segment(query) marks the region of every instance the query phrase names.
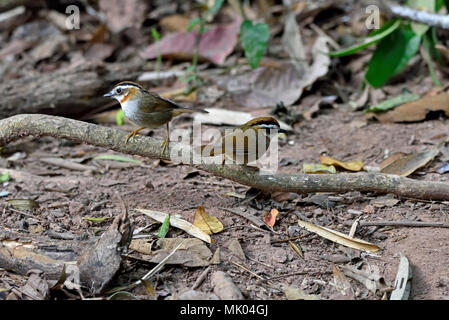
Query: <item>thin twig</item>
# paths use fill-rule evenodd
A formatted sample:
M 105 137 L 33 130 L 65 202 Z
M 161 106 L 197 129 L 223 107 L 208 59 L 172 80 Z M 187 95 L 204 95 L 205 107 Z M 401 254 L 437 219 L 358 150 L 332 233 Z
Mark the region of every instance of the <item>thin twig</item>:
M 202 272 L 195 282 L 191 288 L 192 290 L 196 290 L 202 283 L 205 279 L 211 268 L 209 265 L 203 272 Z

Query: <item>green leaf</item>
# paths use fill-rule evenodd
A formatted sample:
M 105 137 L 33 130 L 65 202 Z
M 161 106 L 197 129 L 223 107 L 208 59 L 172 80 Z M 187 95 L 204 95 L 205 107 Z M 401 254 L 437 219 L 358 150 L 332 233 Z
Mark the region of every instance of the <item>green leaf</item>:
M 246 19 L 241 25 L 240 34 L 242 46 L 244 50 L 250 65 L 253 69 L 257 68 L 263 55 L 266 51 L 270 34 L 268 25 L 264 23 L 259 23 L 255 25 L 250 21 Z
M 393 32 L 390 36 L 383 39 L 378 45 L 370 61 L 367 73 L 366 74 L 366 80 L 374 87 L 380 87 L 386 83 L 391 77 L 397 74 L 406 67 L 408 62 L 417 52 L 420 46 L 422 37 L 415 34 L 410 27 L 403 26 Z
M 193 28 L 201 22 L 201 20 L 198 16 L 197 18 L 191 19 L 189 24 L 186 29 L 187 32 L 191 32 Z
M 341 50 L 329 53 L 329 56 L 334 57 L 341 57 L 353 54 L 361 50 L 378 42 L 386 37 L 396 30 L 401 24 L 401 19 L 394 19 L 384 24 L 382 28 L 373 32 L 366 38 L 362 42 Z
M 398 96 L 384 101 L 376 105 L 371 106 L 370 108 L 365 111 L 365 113 L 376 112 L 381 112 L 389 110 L 405 103 L 417 100 L 421 97 L 419 94 L 403 94 Z
M 160 238 L 164 238 L 168 232 L 170 225 L 170 214 L 168 214 L 165 219 L 158 232 L 158 237 Z
M 104 155 L 100 155 L 93 158 L 95 160 L 109 160 L 123 162 L 139 164 L 143 164 L 143 162 L 135 159 L 119 155 L 106 154 Z
M 117 112 L 116 117 L 116 121 L 117 125 L 121 126 L 122 125 L 124 124 L 124 117 L 125 117 L 124 113 L 122 109 L 121 109 Z
M 219 11 L 222 6 L 224 2 L 224 0 L 215 0 L 214 5 L 208 10 L 208 14 L 213 15 L 214 15 Z
M 443 0 L 437 0 L 435 6 L 436 6 L 435 8 L 435 12 L 437 12 L 445 5 L 445 1 Z
M 10 177 L 10 176 L 9 172 L 7 172 L 3 174 L 0 177 L 0 182 L 3 182 L 1 183 L 9 181 Z
M 152 35 L 155 40 L 155 41 L 159 41 L 160 39 L 160 35 L 156 29 L 157 28 L 153 28 L 151 31 Z

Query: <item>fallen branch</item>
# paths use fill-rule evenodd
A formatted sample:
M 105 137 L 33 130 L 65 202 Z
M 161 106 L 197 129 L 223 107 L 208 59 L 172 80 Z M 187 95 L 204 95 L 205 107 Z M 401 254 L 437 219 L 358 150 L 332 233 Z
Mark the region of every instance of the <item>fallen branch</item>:
M 449 200 L 449 184 L 440 182 L 428 181 L 420 181 L 398 176 L 373 173 L 348 173 L 324 175 L 302 174 L 288 174 L 260 175 L 258 170 L 234 165 L 198 164 L 187 163 L 187 165 L 236 182 L 270 192 L 278 191 L 302 194 L 318 192 L 328 192 L 343 193 L 352 191 L 386 193 L 391 193 L 403 197 L 428 200 Z M 121 153 L 138 155 L 151 158 L 170 160 L 170 151 L 174 148 L 179 151 L 179 143 L 171 142 L 164 155 L 160 155 L 161 140 L 140 136 L 126 144 L 124 143 L 128 132 L 65 118 L 45 115 L 30 115 L 24 114 L 0 120 L 0 146 L 5 145 L 26 136 L 49 136 L 97 146 L 113 150 Z
M 380 0 L 381 8 L 385 10 L 388 14 L 396 17 L 412 21 L 424 24 L 431 26 L 449 30 L 449 15 L 442 15 L 425 11 L 412 9 L 412 8 L 400 5 L 387 0 Z

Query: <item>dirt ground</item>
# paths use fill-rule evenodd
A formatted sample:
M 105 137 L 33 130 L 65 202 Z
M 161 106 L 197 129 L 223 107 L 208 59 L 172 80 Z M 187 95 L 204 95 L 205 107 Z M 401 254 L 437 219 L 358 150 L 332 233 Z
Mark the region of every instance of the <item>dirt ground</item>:
M 186 166 L 165 164 L 138 157 L 146 166 L 108 161 L 95 162 L 90 158 L 109 151 L 50 138 L 27 138 L 8 146 L 8 154 L 21 151 L 26 155 L 23 159 L 12 161 L 1 158 L 1 166 L 34 176 L 22 182 L 12 180 L 3 189 L 11 193 L 6 199 L 34 199 L 41 205 L 33 217 L 13 211 L 5 201 L 0 201 L 0 219 L 2 227 L 45 234 L 50 230 L 58 232 L 69 232 L 81 237 L 87 237 L 107 228 L 111 220 L 99 223 L 81 220 L 86 217 L 113 217 L 120 213 L 120 206 L 112 197 L 113 192 L 118 191 L 126 203 L 136 228 L 150 224 L 150 219 L 134 211 L 133 208 L 145 208 L 178 215 L 191 222 L 197 206 L 204 206 L 207 212 L 221 220 L 225 231 L 212 236 L 215 242 L 210 246 L 212 253 L 219 247 L 221 264 L 212 266 L 212 270 L 222 270 L 228 273 L 247 299 L 285 299 L 284 291 L 278 289 L 287 285 L 302 288 L 307 294 L 316 294 L 325 299 L 380 299 L 354 280 L 350 282 L 354 292 L 344 297 L 333 285 L 333 263 L 351 265 L 375 270 L 389 282 L 394 283 L 401 253 L 409 259 L 413 274 L 411 299 L 447 299 L 449 283 L 447 268 L 449 262 L 448 229 L 426 228 L 359 227 L 356 234 L 358 238 L 377 244 L 382 250 L 375 254 L 365 254 L 345 248 L 304 230 L 297 225 L 298 218 L 346 233 L 357 216 L 353 210 L 362 211 L 381 195 L 353 192 L 340 195 L 339 201 L 318 205 L 311 201 L 309 195 L 278 195 L 246 201 L 225 195 L 228 191 L 243 194 L 250 188 L 203 173 L 187 174 L 197 171 Z M 329 108 L 311 121 L 303 121 L 280 149 L 280 161 L 289 165 L 278 168 L 280 172 L 298 173 L 304 162 L 315 162 L 323 152 L 342 160 L 363 160 L 366 165 L 377 165 L 384 160 L 386 153 L 423 151 L 440 141 L 442 133 L 446 134 L 449 119 L 438 119 L 412 124 L 384 124 L 365 120 L 364 114 Z M 448 213 L 449 203 L 399 199 L 398 204 L 376 207 L 369 213 L 363 213 L 363 219 L 370 221 L 395 220 L 428 221 L 449 223 Z M 204 269 L 167 266 L 154 285 L 160 299 L 171 297 L 191 287 Z M 263 220 L 265 210 L 276 208 L 281 211 L 273 232 L 252 228 L 247 220 L 220 208 L 237 208 L 253 213 Z M 84 164 L 101 166 L 101 173 L 83 172 L 64 169 L 44 163 L 38 160 L 49 155 L 71 159 L 89 159 Z M 237 261 L 228 247 L 234 238 L 239 241 L 246 256 L 245 267 L 265 279 L 284 275 L 272 281 L 273 287 L 232 262 Z M 152 266 L 128 260 L 117 283 L 136 280 Z M 447 176 L 434 172 L 441 164 L 438 159 L 416 174 L 412 178 L 434 181 L 447 181 Z M 0 280 L 12 286 L 23 285 L 25 278 L 4 270 L 0 270 Z M 304 252 L 303 259 L 286 243 L 273 243 L 273 241 L 286 238 L 287 229 L 290 237 L 305 235 L 302 239 L 294 241 Z M 198 290 L 208 293 L 212 291 L 210 273 Z M 157 234 L 158 223 L 143 232 Z M 172 228 L 167 236 L 186 236 Z M 153 136 L 162 136 L 165 132 L 161 129 L 154 132 Z M 144 289 L 139 287 L 132 292 L 140 296 Z M 176 126 L 189 120 L 185 118 L 176 122 Z M 254 113 L 261 114 L 267 110 L 259 110 Z M 131 127 L 120 127 L 125 130 Z

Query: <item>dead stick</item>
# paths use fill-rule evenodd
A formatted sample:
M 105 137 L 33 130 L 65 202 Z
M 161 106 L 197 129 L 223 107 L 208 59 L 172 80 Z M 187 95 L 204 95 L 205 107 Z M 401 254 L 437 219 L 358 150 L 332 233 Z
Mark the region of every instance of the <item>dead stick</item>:
M 198 289 L 198 288 L 203 282 L 207 276 L 211 268 L 210 266 L 203 271 L 202 272 L 193 285 L 191 289 L 194 290 Z
M 235 165 L 201 164 L 185 163 L 191 166 L 218 176 L 249 186 L 271 192 L 275 191 L 290 192 L 301 194 L 319 192 L 330 192 L 343 193 L 352 191 L 386 193 L 391 193 L 404 197 L 429 200 L 449 200 L 449 184 L 440 182 L 428 181 L 420 181 L 398 176 L 373 173 L 358 173 L 319 175 L 307 174 L 286 174 L 260 175 L 257 170 Z M 171 142 L 164 155 L 160 156 L 160 147 L 161 141 L 150 137 L 138 137 L 133 141 L 125 144 L 127 132 L 97 125 L 60 117 L 36 114 L 32 115 L 24 114 L 0 120 L 0 146 L 5 145 L 26 136 L 48 136 L 75 141 L 109 149 L 126 154 L 132 154 L 157 159 L 163 159 L 170 160 L 170 152 L 181 150 L 179 143 Z
M 361 227 L 366 226 L 378 226 L 382 227 L 386 226 L 405 227 L 428 227 L 445 228 L 449 228 L 449 224 L 434 222 L 435 223 L 430 222 L 408 221 L 360 221 L 359 224 Z
M 382 9 L 384 9 L 389 14 L 393 16 L 412 21 L 417 22 L 431 26 L 449 30 L 449 16 L 425 11 L 421 10 L 416 10 L 409 7 L 403 6 L 400 5 L 387 0 L 380 0 L 379 3 Z

